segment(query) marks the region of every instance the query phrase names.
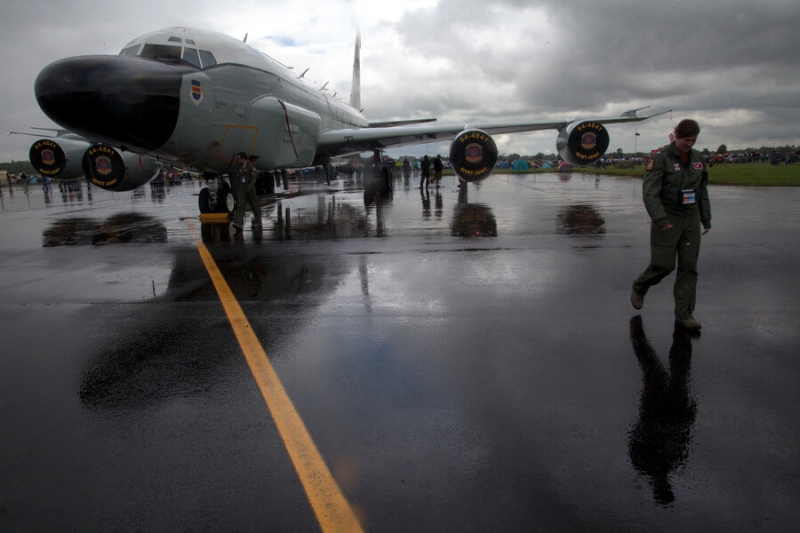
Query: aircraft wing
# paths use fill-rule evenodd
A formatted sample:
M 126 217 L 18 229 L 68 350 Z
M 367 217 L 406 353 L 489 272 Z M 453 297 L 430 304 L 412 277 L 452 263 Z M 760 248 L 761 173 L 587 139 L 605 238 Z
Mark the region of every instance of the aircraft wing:
M 329 130 L 321 134 L 318 145 L 318 153 L 333 157 L 424 143 L 451 140 L 467 129 L 479 129 L 491 135 L 556 129 L 560 131 L 579 119 L 569 119 L 549 122 L 506 122 L 450 125 L 411 124 L 395 126 Z M 644 108 L 628 111 L 617 117 L 593 118 L 580 118 L 585 122 L 595 122 L 606 124 L 642 121 L 669 112 L 669 111 L 646 116 L 638 116 L 636 112 Z

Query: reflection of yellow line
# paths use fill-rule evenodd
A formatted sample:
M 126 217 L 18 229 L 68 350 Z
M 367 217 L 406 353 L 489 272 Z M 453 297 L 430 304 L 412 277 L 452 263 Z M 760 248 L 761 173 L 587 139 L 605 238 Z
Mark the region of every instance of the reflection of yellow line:
M 208 271 L 253 375 L 270 411 L 320 524 L 323 532 L 363 532 L 349 504 L 341 492 L 305 427 L 303 422 L 286 393 L 264 350 L 253 331 L 241 308 L 206 247 L 201 241 L 196 240 L 195 244 Z M 196 228 L 189 222 L 190 231 L 196 235 Z

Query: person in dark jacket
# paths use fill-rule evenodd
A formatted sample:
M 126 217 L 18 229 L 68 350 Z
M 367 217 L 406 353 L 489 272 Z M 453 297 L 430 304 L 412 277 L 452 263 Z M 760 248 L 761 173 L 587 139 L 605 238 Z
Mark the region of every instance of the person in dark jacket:
M 237 155 L 237 162 L 232 173 L 238 181 L 237 198 L 237 204 L 235 209 L 233 226 L 238 230 L 243 229 L 243 225 L 244 213 L 246 209 L 246 204 L 249 204 L 252 210 L 254 219 L 252 224 L 256 227 L 261 227 L 261 216 L 256 191 L 257 171 L 253 163 L 249 161 L 245 152 L 239 152 Z
M 437 189 L 440 187 L 439 183 L 442 177 L 443 167 L 443 163 L 440 155 L 437 155 L 435 159 L 433 160 L 434 176 L 433 180 Z
M 649 289 L 675 270 L 677 257 L 677 274 L 674 286 L 675 312 L 676 325 L 695 330 L 701 329 L 701 324 L 693 316 L 696 301 L 697 269 L 701 237 L 711 229 L 711 214 L 707 186 L 707 173 L 702 155 L 693 148 L 701 129 L 696 121 L 688 119 L 681 121 L 674 130 L 674 141 L 648 161 L 643 181 L 643 200 L 651 222 L 650 246 L 651 254 L 650 266 L 633 282 L 631 302 L 635 309 L 641 309 Z
M 427 155 L 425 155 L 421 163 L 421 174 L 420 189 L 424 188 L 422 187 L 428 188 L 429 183 L 430 179 L 430 170 L 431 162 Z

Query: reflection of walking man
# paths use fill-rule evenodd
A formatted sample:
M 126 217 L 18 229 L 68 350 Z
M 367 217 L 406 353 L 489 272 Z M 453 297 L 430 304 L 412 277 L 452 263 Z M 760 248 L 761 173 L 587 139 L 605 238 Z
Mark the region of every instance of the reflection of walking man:
M 422 190 L 421 188 L 420 194 L 421 194 L 423 214 L 423 219 L 428 220 L 430 217 L 431 213 L 430 194 L 428 190 Z
M 630 320 L 630 338 L 643 373 L 643 386 L 641 396 L 638 422 L 629 434 L 629 457 L 634 468 L 646 477 L 651 486 L 656 503 L 666 505 L 675 500 L 669 476 L 673 472 L 686 464 L 693 426 L 697 412 L 697 406 L 689 391 L 689 380 L 692 349 L 690 332 L 677 327 L 673 334 L 673 343 L 669 353 L 669 373 L 666 372 L 644 333 L 641 317 L 637 315 Z
M 246 209 L 246 204 L 250 205 L 254 217 L 253 224 L 256 228 L 261 226 L 261 217 L 256 192 L 257 171 L 252 162 L 248 160 L 246 152 L 239 152 L 237 155 L 237 164 L 234 173 L 238 181 L 237 198 L 237 204 L 234 216 L 234 221 L 233 226 L 239 230 L 243 228 L 244 213 Z
M 646 292 L 675 269 L 676 257 L 678 270 L 674 286 L 675 318 L 677 324 L 690 329 L 700 329 L 701 325 L 693 316 L 696 301 L 697 267 L 701 236 L 701 223 L 704 229 L 703 236 L 711 228 L 711 216 L 707 185 L 707 175 L 702 155 L 692 148 L 700 131 L 699 125 L 693 120 L 681 120 L 674 131 L 674 141 L 648 162 L 643 180 L 643 199 L 651 221 L 650 247 L 651 253 L 650 265 L 634 282 L 630 301 L 635 309 L 642 309 Z
M 429 183 L 429 179 L 431 162 L 427 155 L 425 155 L 421 163 L 421 175 L 420 188 L 427 188 Z

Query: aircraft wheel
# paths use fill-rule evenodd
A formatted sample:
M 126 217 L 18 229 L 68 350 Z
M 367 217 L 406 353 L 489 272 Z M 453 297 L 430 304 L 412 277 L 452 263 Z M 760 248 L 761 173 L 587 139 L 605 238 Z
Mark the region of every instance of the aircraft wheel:
M 223 183 L 218 190 L 216 209 L 216 212 L 232 214 L 235 208 L 235 199 L 229 185 Z
M 210 204 L 210 193 L 207 187 L 201 190 L 199 194 L 199 198 L 198 202 L 199 206 L 200 213 L 208 213 L 212 212 Z

